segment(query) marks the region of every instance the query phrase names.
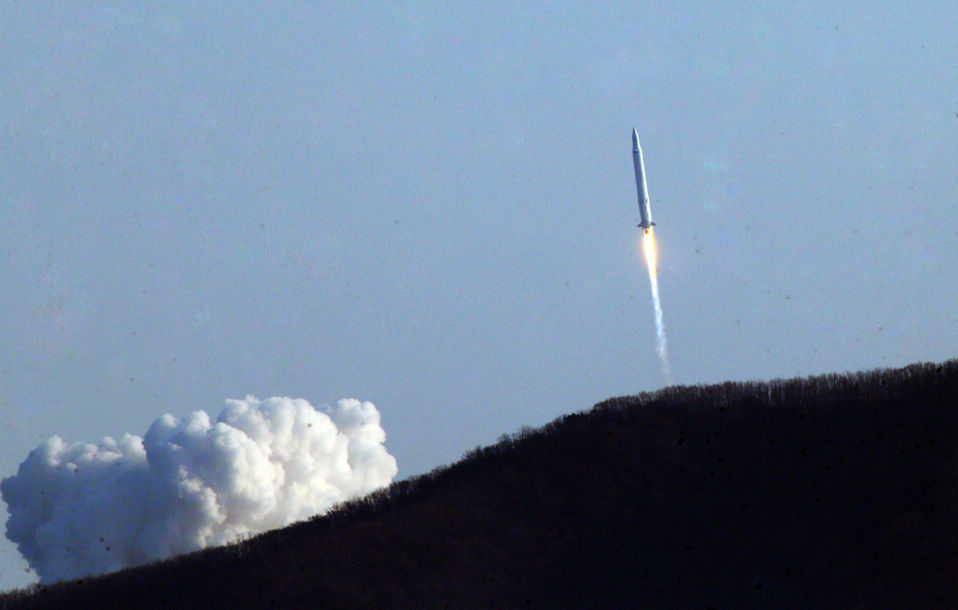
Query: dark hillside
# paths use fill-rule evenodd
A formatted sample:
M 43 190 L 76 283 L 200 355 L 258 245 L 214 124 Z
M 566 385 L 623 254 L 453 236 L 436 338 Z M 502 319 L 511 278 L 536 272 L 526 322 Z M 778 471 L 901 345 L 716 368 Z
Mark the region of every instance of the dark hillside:
M 915 365 L 903 369 L 762 383 L 732 383 L 703 387 L 673 387 L 654 393 L 608 400 L 584 413 L 565 416 L 539 430 L 522 432 L 491 447 L 473 450 L 458 464 L 393 486 L 324 517 L 259 536 L 244 543 L 77 583 L 65 583 L 0 597 L 0 604 L 22 607 L 434 607 L 573 607 L 956 607 L 958 603 L 958 360 L 940 365 Z

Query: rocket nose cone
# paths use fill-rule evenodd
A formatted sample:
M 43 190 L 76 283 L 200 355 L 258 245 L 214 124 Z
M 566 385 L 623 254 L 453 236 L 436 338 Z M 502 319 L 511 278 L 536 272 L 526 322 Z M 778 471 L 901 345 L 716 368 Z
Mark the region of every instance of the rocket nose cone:
M 638 137 L 636 129 L 633 126 L 632 137 L 633 146 L 634 150 L 638 150 Z

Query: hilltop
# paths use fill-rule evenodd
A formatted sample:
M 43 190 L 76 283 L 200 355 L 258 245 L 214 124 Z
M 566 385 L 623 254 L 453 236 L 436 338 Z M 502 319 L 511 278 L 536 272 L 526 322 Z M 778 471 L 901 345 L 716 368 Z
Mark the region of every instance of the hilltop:
M 391 486 L 320 517 L 235 544 L 94 578 L 0 595 L 0 607 L 435 607 L 596 607 L 794 607 L 955 606 L 958 593 L 958 361 L 888 370 L 773 381 L 678 387 L 604 401 L 588 411 L 564 416 L 538 430 L 524 429 L 492 446 L 473 450 L 458 463 Z

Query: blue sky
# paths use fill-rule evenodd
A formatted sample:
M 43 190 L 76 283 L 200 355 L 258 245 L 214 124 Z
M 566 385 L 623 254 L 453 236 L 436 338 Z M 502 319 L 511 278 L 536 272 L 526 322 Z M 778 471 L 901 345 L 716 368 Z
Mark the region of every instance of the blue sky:
M 630 133 L 635 124 L 642 139 L 659 247 L 659 279 L 675 382 L 684 384 L 816 374 L 953 358 L 958 348 L 958 253 L 958 10 L 950 3 L 770 3 L 603 3 L 603 7 L 424 3 L 263 6 L 177 3 L 162 8 L 9 2 L 0 8 L 0 442 L 0 476 L 10 476 L 32 448 L 52 434 L 83 441 L 142 432 L 161 413 L 217 412 L 227 397 L 287 395 L 320 404 L 351 396 L 376 403 L 402 477 L 429 470 L 523 425 L 537 425 L 607 398 L 661 387 L 648 282 L 639 254 Z M 11 543 L 0 541 L 0 590 L 32 581 Z

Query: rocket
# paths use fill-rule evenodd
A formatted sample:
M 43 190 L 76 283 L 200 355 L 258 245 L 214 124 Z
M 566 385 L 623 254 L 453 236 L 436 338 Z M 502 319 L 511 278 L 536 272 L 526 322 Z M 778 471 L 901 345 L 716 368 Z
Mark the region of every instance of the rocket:
M 651 227 L 656 224 L 651 221 L 651 216 L 649 196 L 645 175 L 644 160 L 642 151 L 639 141 L 637 132 L 634 127 L 632 132 L 633 154 L 633 160 L 640 216 L 640 224 L 637 226 L 643 229 L 645 234 L 649 234 Z

